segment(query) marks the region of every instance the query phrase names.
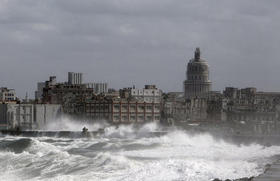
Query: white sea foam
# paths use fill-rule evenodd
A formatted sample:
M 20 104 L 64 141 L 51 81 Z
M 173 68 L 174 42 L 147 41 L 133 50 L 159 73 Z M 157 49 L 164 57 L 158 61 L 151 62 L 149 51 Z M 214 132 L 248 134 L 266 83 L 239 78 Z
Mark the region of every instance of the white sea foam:
M 232 179 L 255 176 L 262 173 L 266 164 L 272 162 L 272 156 L 280 154 L 280 146 L 275 146 L 265 147 L 257 144 L 245 145 L 240 146 L 222 141 L 218 141 L 208 134 L 189 135 L 181 131 L 173 131 L 163 136 L 155 137 L 144 137 L 138 133 L 147 134 L 152 131 L 156 131 L 160 129 L 157 124 L 149 124 L 137 129 L 131 125 L 115 127 L 116 126 L 110 126 L 106 128 L 104 137 L 98 137 L 90 139 L 71 139 L 43 137 L 39 138 L 32 138 L 31 144 L 20 153 L 16 153 L 4 150 L 0 151 L 0 180 L 90 180 L 104 180 L 108 181 L 123 180 L 132 181 L 149 180 L 171 180 L 208 181 L 215 178 L 228 179 Z M 1 137 L 0 141 L 15 141 L 23 138 L 13 137 Z
M 90 131 L 96 131 L 99 129 L 101 129 L 107 127 L 109 124 L 105 121 L 99 120 L 101 121 L 97 122 L 91 123 L 85 120 L 84 121 L 82 120 L 79 121 L 73 120 L 70 118 L 65 116 L 58 119 L 54 120 L 53 120 L 47 123 L 42 129 L 42 130 L 55 131 L 83 131 L 81 130 L 85 127 Z

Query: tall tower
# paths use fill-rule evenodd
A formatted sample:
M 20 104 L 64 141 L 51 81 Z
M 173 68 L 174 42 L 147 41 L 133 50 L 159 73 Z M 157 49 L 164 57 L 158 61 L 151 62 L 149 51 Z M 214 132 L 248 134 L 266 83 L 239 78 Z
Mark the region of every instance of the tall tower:
M 73 85 L 78 85 L 82 84 L 83 80 L 83 74 L 81 73 L 68 72 L 68 84 Z
M 210 80 L 209 79 L 209 67 L 206 61 L 200 58 L 201 55 L 199 47 L 198 49 L 197 47 L 194 54 L 194 58 L 190 60 L 187 66 L 186 76 L 186 80 L 184 82 L 184 89 L 185 97 L 186 99 L 197 98 L 205 98 L 211 89 L 212 84 Z

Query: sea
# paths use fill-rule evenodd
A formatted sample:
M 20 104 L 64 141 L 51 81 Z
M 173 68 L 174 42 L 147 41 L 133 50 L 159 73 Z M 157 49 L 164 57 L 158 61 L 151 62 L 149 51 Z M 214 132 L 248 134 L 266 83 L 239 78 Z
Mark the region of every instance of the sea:
M 166 134 L 158 135 L 150 134 L 162 130 L 161 126 L 155 123 L 150 123 L 136 127 L 132 125 L 127 125 L 115 126 L 107 124 L 84 124 L 66 119 L 57 123 L 50 124 L 47 128 L 49 130 L 59 131 L 66 130 L 76 132 L 81 131 L 85 125 L 90 131 L 97 130 L 103 128 L 105 133 L 89 137 L 47 137 L 43 136 L 39 137 L 27 137 L 0 135 L 0 181 L 7 181 L 29 180 L 56 181 L 149 181 L 210 181 L 216 178 L 223 179 L 235 179 L 256 176 L 263 173 L 267 165 L 272 163 L 277 159 L 279 159 L 280 147 L 275 145 L 265 146 L 255 143 L 244 145 L 227 142 L 222 139 L 217 139 L 206 133 L 196 134 L 192 134 L 180 129 L 174 128 L 168 130 Z

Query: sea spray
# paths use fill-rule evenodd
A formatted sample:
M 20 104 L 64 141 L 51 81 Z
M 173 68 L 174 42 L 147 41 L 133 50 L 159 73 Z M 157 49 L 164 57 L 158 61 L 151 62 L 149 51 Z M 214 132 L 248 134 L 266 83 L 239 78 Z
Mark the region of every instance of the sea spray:
M 160 136 L 146 136 L 153 132 L 163 131 L 159 125 L 152 123 L 141 126 L 130 125 L 110 126 L 104 127 L 105 131 L 104 135 L 91 138 L 67 138 L 45 137 L 32 137 L 28 146 L 22 148 L 21 152 L 16 152 L 12 150 L 0 150 L 0 180 L 104 180 L 108 181 L 123 180 L 132 181 L 143 180 L 173 180 L 208 181 L 215 178 L 226 179 L 235 179 L 245 177 L 257 176 L 263 172 L 265 165 L 273 162 L 274 156 L 279 154 L 280 150 L 280 146 L 275 146 L 265 147 L 259 144 L 241 145 L 232 144 L 222 140 L 217 140 L 208 134 L 189 134 L 184 131 L 174 130 Z M 0 137 L 0 143 L 6 142 L 19 144 L 23 138 L 19 137 Z
M 78 120 L 80 121 L 74 120 L 66 116 L 64 116 L 60 118 L 55 120 L 50 121 L 44 126 L 43 126 L 42 130 L 49 131 L 83 131 L 81 130 L 85 127 L 90 131 L 97 131 L 100 129 L 104 129 L 104 128 L 109 126 L 109 124 L 105 121 L 103 120 L 92 122 L 85 120 Z

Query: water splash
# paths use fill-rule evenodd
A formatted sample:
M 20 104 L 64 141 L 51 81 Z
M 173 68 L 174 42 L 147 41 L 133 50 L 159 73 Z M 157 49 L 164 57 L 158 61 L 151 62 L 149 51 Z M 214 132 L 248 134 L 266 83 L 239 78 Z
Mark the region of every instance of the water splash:
M 102 120 L 91 123 L 88 121 L 87 120 L 81 121 L 74 120 L 68 117 L 65 116 L 58 119 L 54 120 L 53 120 L 47 123 L 42 129 L 42 130 L 51 131 L 80 131 L 85 127 L 89 129 L 89 131 L 96 131 L 100 129 L 102 129 L 108 126 L 109 125 L 106 121 L 102 121 Z
M 266 164 L 271 163 L 276 155 L 280 154 L 280 146 L 275 146 L 265 147 L 258 144 L 244 145 L 235 145 L 222 140 L 217 140 L 208 134 L 201 134 L 191 135 L 181 131 L 175 130 L 161 136 L 142 136 L 162 129 L 157 124 L 147 124 L 139 127 L 134 125 L 110 126 L 105 128 L 105 136 L 97 137 L 91 139 L 85 138 L 76 139 L 68 138 L 40 137 L 31 139 L 31 144 L 18 153 L 11 151 L 4 150 L 0 151 L 0 180 L 104 180 L 108 181 L 123 180 L 132 181 L 149 180 L 175 180 L 208 181 L 215 178 L 226 179 L 232 179 L 255 176 L 262 173 Z M 0 142 L 11 141 L 17 142 L 23 138 L 15 137 L 1 137 Z

